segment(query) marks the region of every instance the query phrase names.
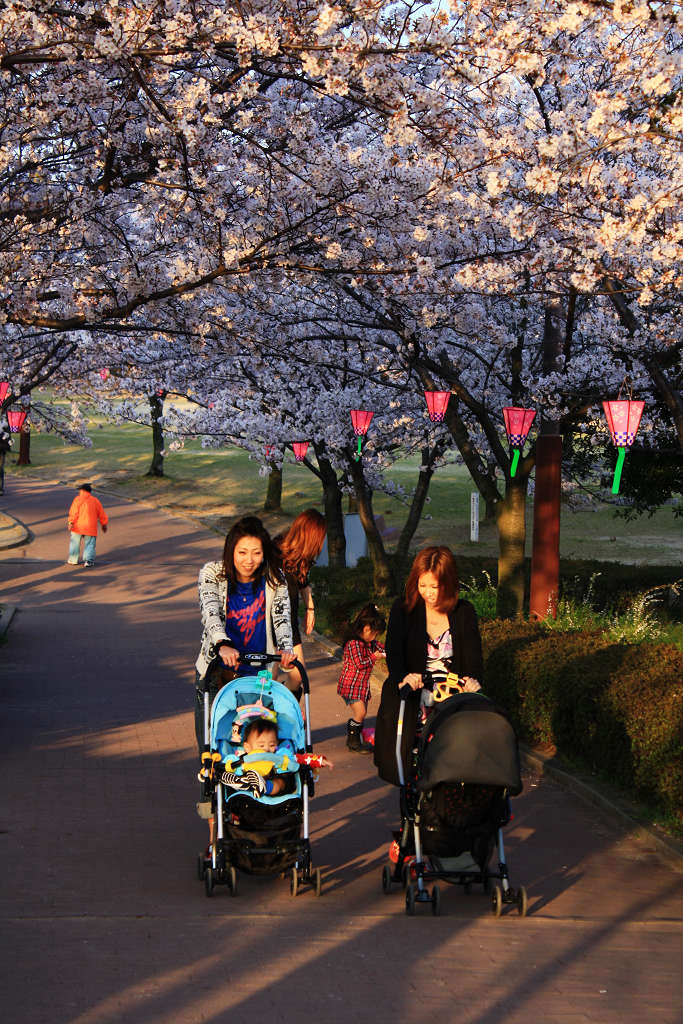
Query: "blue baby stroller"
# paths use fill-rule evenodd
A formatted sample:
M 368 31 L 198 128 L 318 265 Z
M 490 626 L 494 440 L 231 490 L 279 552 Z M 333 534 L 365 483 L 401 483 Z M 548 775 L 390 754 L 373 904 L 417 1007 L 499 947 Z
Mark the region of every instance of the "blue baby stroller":
M 203 803 L 210 804 L 215 821 L 215 839 L 198 858 L 198 875 L 204 881 L 206 896 L 212 896 L 216 885 L 226 884 L 234 897 L 237 892 L 237 870 L 256 875 L 282 874 L 289 877 L 291 894 L 295 896 L 302 881 L 311 885 L 317 896 L 321 891 L 320 868 L 313 869 L 309 832 L 309 800 L 314 790 L 313 762 L 310 728 L 309 684 L 305 669 L 298 661 L 294 663 L 301 673 L 306 718 L 305 722 L 297 699 L 287 687 L 274 679 L 266 667 L 268 662 L 280 660 L 278 655 L 247 654 L 241 659 L 258 671 L 254 675 L 238 676 L 220 689 L 210 709 L 207 691 L 204 706 L 205 745 L 202 760 Z M 278 746 L 275 752 L 244 753 L 240 746 L 240 725 L 251 713 L 275 722 L 278 735 Z M 276 795 L 256 794 L 248 789 L 235 788 L 221 780 L 229 777 L 237 783 L 258 773 L 287 778 L 286 791 Z
M 514 889 L 510 884 L 502 831 L 511 819 L 510 798 L 522 792 L 518 745 L 514 730 L 504 713 L 483 693 L 455 693 L 435 705 L 418 728 L 406 778 L 401 753 L 402 731 L 406 697 L 411 692 L 408 686 L 400 691 L 401 701 L 397 726 L 396 756 L 400 787 L 401 828 L 395 833 L 390 856 L 394 864 L 383 867 L 382 890 L 389 895 L 394 881 L 404 884 L 406 912 L 414 915 L 417 904 L 430 904 L 434 915 L 441 913 L 438 881 L 462 885 L 466 892 L 477 882 L 490 894 L 492 913 L 499 918 L 504 904 L 514 904 L 522 917 L 527 914 L 527 895 L 524 886 Z M 499 868 L 493 869 L 489 862 L 497 846 Z M 431 687 L 431 679 L 425 675 L 425 696 Z M 444 696 L 450 692 L 450 686 L 444 686 Z

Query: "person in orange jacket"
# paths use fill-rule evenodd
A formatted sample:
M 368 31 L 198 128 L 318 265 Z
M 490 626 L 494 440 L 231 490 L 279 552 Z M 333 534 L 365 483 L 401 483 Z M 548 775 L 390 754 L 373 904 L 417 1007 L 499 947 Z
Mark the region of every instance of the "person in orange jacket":
M 78 564 L 80 554 L 81 540 L 83 540 L 83 565 L 91 568 L 95 562 L 95 553 L 98 522 L 100 523 L 103 533 L 107 531 L 108 518 L 99 500 L 91 493 L 92 489 L 90 483 L 85 483 L 80 486 L 78 494 L 71 504 L 68 515 L 68 528 L 70 532 L 70 543 L 67 564 Z

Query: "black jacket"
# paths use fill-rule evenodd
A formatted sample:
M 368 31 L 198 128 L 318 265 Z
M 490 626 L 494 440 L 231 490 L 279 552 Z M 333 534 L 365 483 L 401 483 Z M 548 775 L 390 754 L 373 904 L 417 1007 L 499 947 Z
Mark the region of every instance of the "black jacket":
M 411 613 L 406 611 L 403 599 L 397 599 L 391 609 L 386 637 L 386 657 L 389 674 L 383 686 L 376 722 L 374 760 L 380 778 L 397 786 L 399 782 L 395 751 L 400 700 L 398 686 L 407 673 L 421 673 L 425 672 L 427 657 L 426 607 L 420 598 Z M 465 600 L 460 600 L 448 616 L 453 643 L 452 670 L 462 676 L 471 676 L 483 684 L 483 658 L 477 617 L 473 606 Z M 403 727 L 402 754 L 405 771 L 408 751 L 412 745 L 416 728 L 420 702 L 420 691 L 413 691 L 407 699 Z

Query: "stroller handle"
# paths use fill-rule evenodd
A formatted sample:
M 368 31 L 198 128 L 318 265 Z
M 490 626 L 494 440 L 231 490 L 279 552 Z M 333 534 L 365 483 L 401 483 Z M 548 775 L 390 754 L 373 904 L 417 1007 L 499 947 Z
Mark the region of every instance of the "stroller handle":
M 263 667 L 269 662 L 281 663 L 281 655 L 264 652 L 251 653 L 247 652 L 240 655 L 239 662 L 243 664 L 247 664 L 253 667 Z M 294 659 L 290 664 L 290 666 L 298 669 L 301 676 L 303 691 L 306 694 L 310 693 L 309 680 L 305 666 L 298 659 Z

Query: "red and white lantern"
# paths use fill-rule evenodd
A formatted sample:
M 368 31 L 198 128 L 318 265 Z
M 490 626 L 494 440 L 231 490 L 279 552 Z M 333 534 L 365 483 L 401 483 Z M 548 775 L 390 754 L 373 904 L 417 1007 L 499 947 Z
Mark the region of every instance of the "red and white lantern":
M 351 410 L 350 414 L 355 435 L 358 437 L 358 443 L 356 457 L 357 461 L 360 457 L 361 453 L 362 437 L 366 435 L 375 412 L 363 410 Z
M 10 409 L 7 414 L 10 431 L 13 433 L 18 433 L 21 431 L 27 416 L 27 412 L 25 410 L 17 409 Z
M 294 442 L 292 446 L 296 460 L 300 462 L 304 460 L 309 446 L 309 442 Z
M 505 428 L 509 444 L 514 450 L 510 473 L 511 477 L 515 476 L 521 452 L 536 414 L 536 410 L 519 407 L 504 407 L 503 412 Z
M 617 494 L 619 490 L 620 480 L 627 448 L 633 445 L 640 423 L 645 403 L 641 400 L 614 400 L 603 402 L 603 407 L 613 444 L 617 447 L 619 452 L 613 480 L 612 493 Z
M 440 391 L 424 391 L 429 417 L 432 422 L 443 422 L 446 410 L 450 397 L 451 391 L 442 392 Z

